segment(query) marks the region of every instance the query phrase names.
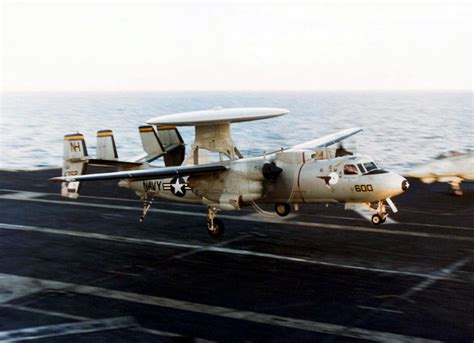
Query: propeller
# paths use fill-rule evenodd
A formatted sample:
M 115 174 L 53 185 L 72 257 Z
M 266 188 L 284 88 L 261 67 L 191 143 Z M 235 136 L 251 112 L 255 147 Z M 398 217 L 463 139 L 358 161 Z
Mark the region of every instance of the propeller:
M 271 182 L 276 182 L 277 179 L 283 170 L 283 169 L 277 166 L 276 166 L 275 162 L 270 162 L 272 163 L 266 163 L 264 164 L 262 169 L 262 173 L 265 179 Z
M 353 153 L 347 150 L 343 147 L 342 143 L 339 143 L 338 147 L 337 148 L 335 153 L 335 157 L 350 156 L 354 155 L 353 154 Z

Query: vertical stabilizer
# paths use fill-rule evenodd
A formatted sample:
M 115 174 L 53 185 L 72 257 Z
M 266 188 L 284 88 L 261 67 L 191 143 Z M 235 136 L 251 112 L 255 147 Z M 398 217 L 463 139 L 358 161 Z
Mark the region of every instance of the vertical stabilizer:
M 87 167 L 88 156 L 84 136 L 79 133 L 66 135 L 64 136 L 63 155 L 63 167 L 62 172 L 63 176 L 75 176 L 84 174 Z M 61 186 L 61 194 L 62 196 L 75 199 L 79 197 L 80 182 L 63 182 Z
M 166 166 L 176 166 L 181 165 L 185 157 L 185 145 L 183 140 L 178 130 L 175 126 L 158 126 L 158 136 L 166 152 L 164 159 Z
M 99 160 L 118 160 L 118 155 L 114 138 L 112 130 L 101 130 L 97 132 L 96 158 Z
M 153 127 L 151 126 L 139 126 L 140 137 L 142 142 L 143 148 L 147 155 L 145 160 L 149 162 L 163 155 L 165 152 L 164 148 L 161 143 Z

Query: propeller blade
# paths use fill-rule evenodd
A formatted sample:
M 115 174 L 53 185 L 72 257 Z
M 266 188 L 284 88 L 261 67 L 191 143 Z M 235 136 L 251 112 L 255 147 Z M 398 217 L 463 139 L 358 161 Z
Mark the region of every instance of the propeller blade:
M 391 199 L 389 198 L 387 198 L 386 201 L 388 205 L 389 205 L 393 212 L 393 213 L 397 213 L 398 211 L 397 207 L 395 205 Z
M 262 169 L 262 173 L 265 179 L 271 182 L 275 182 L 280 174 L 280 173 L 284 170 L 276 166 L 274 162 L 270 163 L 266 163 L 264 164 Z
M 348 156 L 352 156 L 353 154 L 353 153 L 345 149 L 341 142 L 339 144 L 336 150 L 335 156 L 337 157 Z

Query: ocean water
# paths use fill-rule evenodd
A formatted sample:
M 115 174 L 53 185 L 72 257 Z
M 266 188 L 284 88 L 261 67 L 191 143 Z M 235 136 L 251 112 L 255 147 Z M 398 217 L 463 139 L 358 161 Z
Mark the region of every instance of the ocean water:
M 245 156 L 254 156 L 283 147 L 287 147 L 350 127 L 359 126 L 365 130 L 344 143 L 345 148 L 361 154 L 372 156 L 382 167 L 399 172 L 407 171 L 414 165 L 427 161 L 442 152 L 473 148 L 474 134 L 473 93 L 469 92 L 116 92 L 50 93 L 2 93 L 1 102 L 0 141 L 0 169 L 28 169 L 61 166 L 62 160 L 63 134 L 78 132 L 84 133 L 90 156 L 95 155 L 95 132 L 101 129 L 113 129 L 120 159 L 126 159 L 143 153 L 137 128 L 149 118 L 163 114 L 223 107 L 277 107 L 289 109 L 290 113 L 286 116 L 260 121 L 232 124 L 233 139 Z M 187 144 L 191 144 L 194 136 L 193 128 L 183 127 L 180 131 Z

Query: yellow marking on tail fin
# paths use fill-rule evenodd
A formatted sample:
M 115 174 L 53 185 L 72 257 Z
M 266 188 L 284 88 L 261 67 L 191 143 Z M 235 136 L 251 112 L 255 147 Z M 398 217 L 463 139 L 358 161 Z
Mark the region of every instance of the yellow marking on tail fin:
M 98 132 L 97 135 L 97 137 L 104 137 L 113 136 L 113 133 L 111 132 Z
M 140 128 L 139 131 L 142 132 L 153 132 L 153 128 L 151 127 L 142 127 L 144 128 Z
M 64 140 L 84 140 L 84 136 L 82 135 L 75 135 L 73 136 L 66 136 L 65 135 Z

